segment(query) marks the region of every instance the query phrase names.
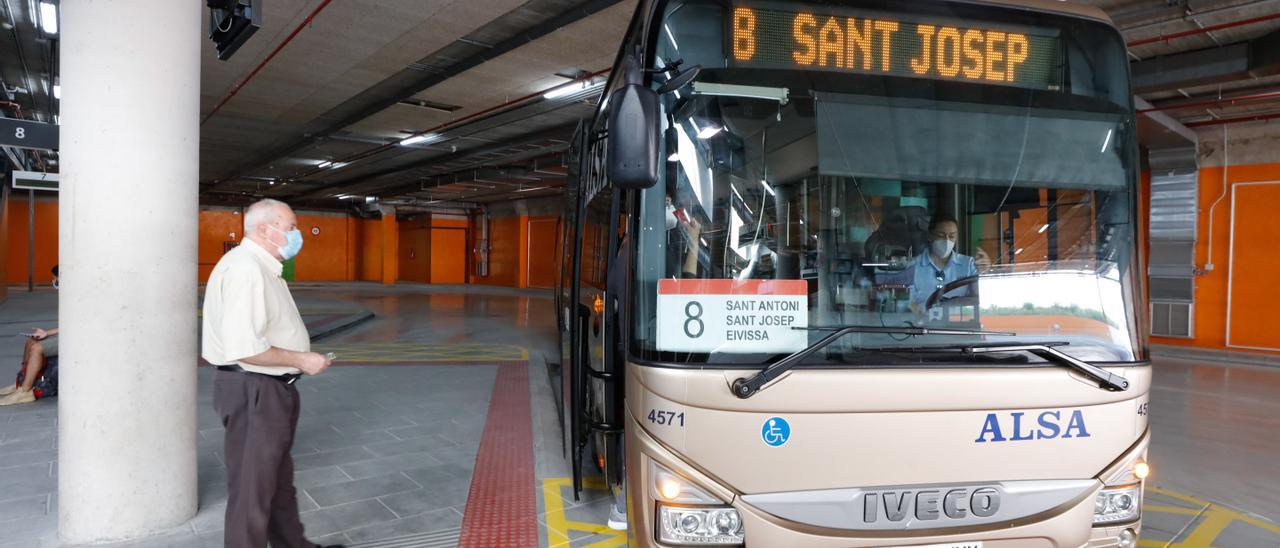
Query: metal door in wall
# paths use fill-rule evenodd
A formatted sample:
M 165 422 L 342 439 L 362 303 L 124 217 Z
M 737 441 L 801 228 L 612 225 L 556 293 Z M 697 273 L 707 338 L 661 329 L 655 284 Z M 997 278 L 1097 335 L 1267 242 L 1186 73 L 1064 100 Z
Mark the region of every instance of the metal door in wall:
M 1280 351 L 1280 323 L 1275 316 L 1277 295 L 1275 276 L 1280 270 L 1280 256 L 1276 252 L 1276 242 L 1280 241 L 1280 225 L 1275 222 L 1275 206 L 1280 203 L 1280 182 L 1238 183 L 1232 189 L 1231 241 L 1229 262 L 1226 343 L 1228 347 Z
M 431 284 L 461 284 L 466 283 L 467 233 L 465 229 L 457 228 L 432 228 L 430 232 L 431 236 L 431 255 L 430 280 Z
M 551 288 L 555 283 L 555 276 L 557 265 L 557 259 L 555 253 L 555 244 L 557 237 L 557 219 L 534 219 L 528 221 L 528 239 L 526 243 L 527 247 L 528 267 L 526 275 L 526 286 L 533 288 Z

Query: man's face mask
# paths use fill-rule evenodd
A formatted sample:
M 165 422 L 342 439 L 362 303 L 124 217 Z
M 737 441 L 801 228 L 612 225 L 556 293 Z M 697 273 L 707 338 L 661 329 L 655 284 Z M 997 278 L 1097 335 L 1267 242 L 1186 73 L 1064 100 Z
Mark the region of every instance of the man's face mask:
M 284 245 L 278 246 L 278 250 L 283 260 L 288 260 L 293 258 L 300 252 L 303 242 L 303 238 L 301 232 L 296 228 L 286 232 L 272 225 L 268 225 L 273 229 L 285 235 L 286 241 Z
M 676 207 L 672 204 L 668 203 L 666 206 L 665 220 L 666 230 L 671 230 L 677 227 L 678 221 L 675 213 Z

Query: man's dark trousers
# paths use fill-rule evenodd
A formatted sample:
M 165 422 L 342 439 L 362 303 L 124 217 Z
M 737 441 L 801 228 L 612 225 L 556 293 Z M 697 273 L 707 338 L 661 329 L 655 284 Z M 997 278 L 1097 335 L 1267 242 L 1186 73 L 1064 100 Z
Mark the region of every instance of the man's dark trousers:
M 294 386 L 268 376 L 247 373 L 217 370 L 214 375 L 213 404 L 225 428 L 225 455 L 228 479 L 228 500 L 225 518 L 225 547 L 230 548 L 266 548 L 269 540 L 271 548 L 312 548 L 316 545 L 307 541 L 300 521 L 293 479 L 293 463 L 290 452 L 300 409 L 298 392 Z

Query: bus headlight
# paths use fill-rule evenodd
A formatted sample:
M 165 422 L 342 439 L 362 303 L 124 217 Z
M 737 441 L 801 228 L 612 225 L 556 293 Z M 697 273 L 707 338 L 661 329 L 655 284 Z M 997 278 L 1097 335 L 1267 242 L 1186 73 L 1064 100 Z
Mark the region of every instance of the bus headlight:
M 744 543 L 744 535 L 740 516 L 737 510 L 731 507 L 678 507 L 658 503 L 658 536 L 660 541 L 667 544 L 688 545 L 739 545 Z
M 657 502 L 657 538 L 661 543 L 677 545 L 740 545 L 744 543 L 744 533 L 741 517 L 737 510 L 699 486 L 651 460 L 650 464 L 651 494 Z
M 1110 487 L 1102 489 L 1096 497 L 1093 524 L 1098 525 L 1130 521 L 1136 519 L 1140 512 L 1140 505 L 1141 485 L 1131 485 L 1120 487 Z

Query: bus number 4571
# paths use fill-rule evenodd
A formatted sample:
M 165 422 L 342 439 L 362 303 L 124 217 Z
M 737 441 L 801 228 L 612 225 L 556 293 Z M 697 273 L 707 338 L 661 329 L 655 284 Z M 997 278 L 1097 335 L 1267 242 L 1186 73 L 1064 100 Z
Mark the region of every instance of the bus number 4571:
M 649 422 L 660 425 L 677 426 L 684 427 L 684 412 L 679 413 L 668 411 L 654 410 L 650 410 L 648 417 Z

